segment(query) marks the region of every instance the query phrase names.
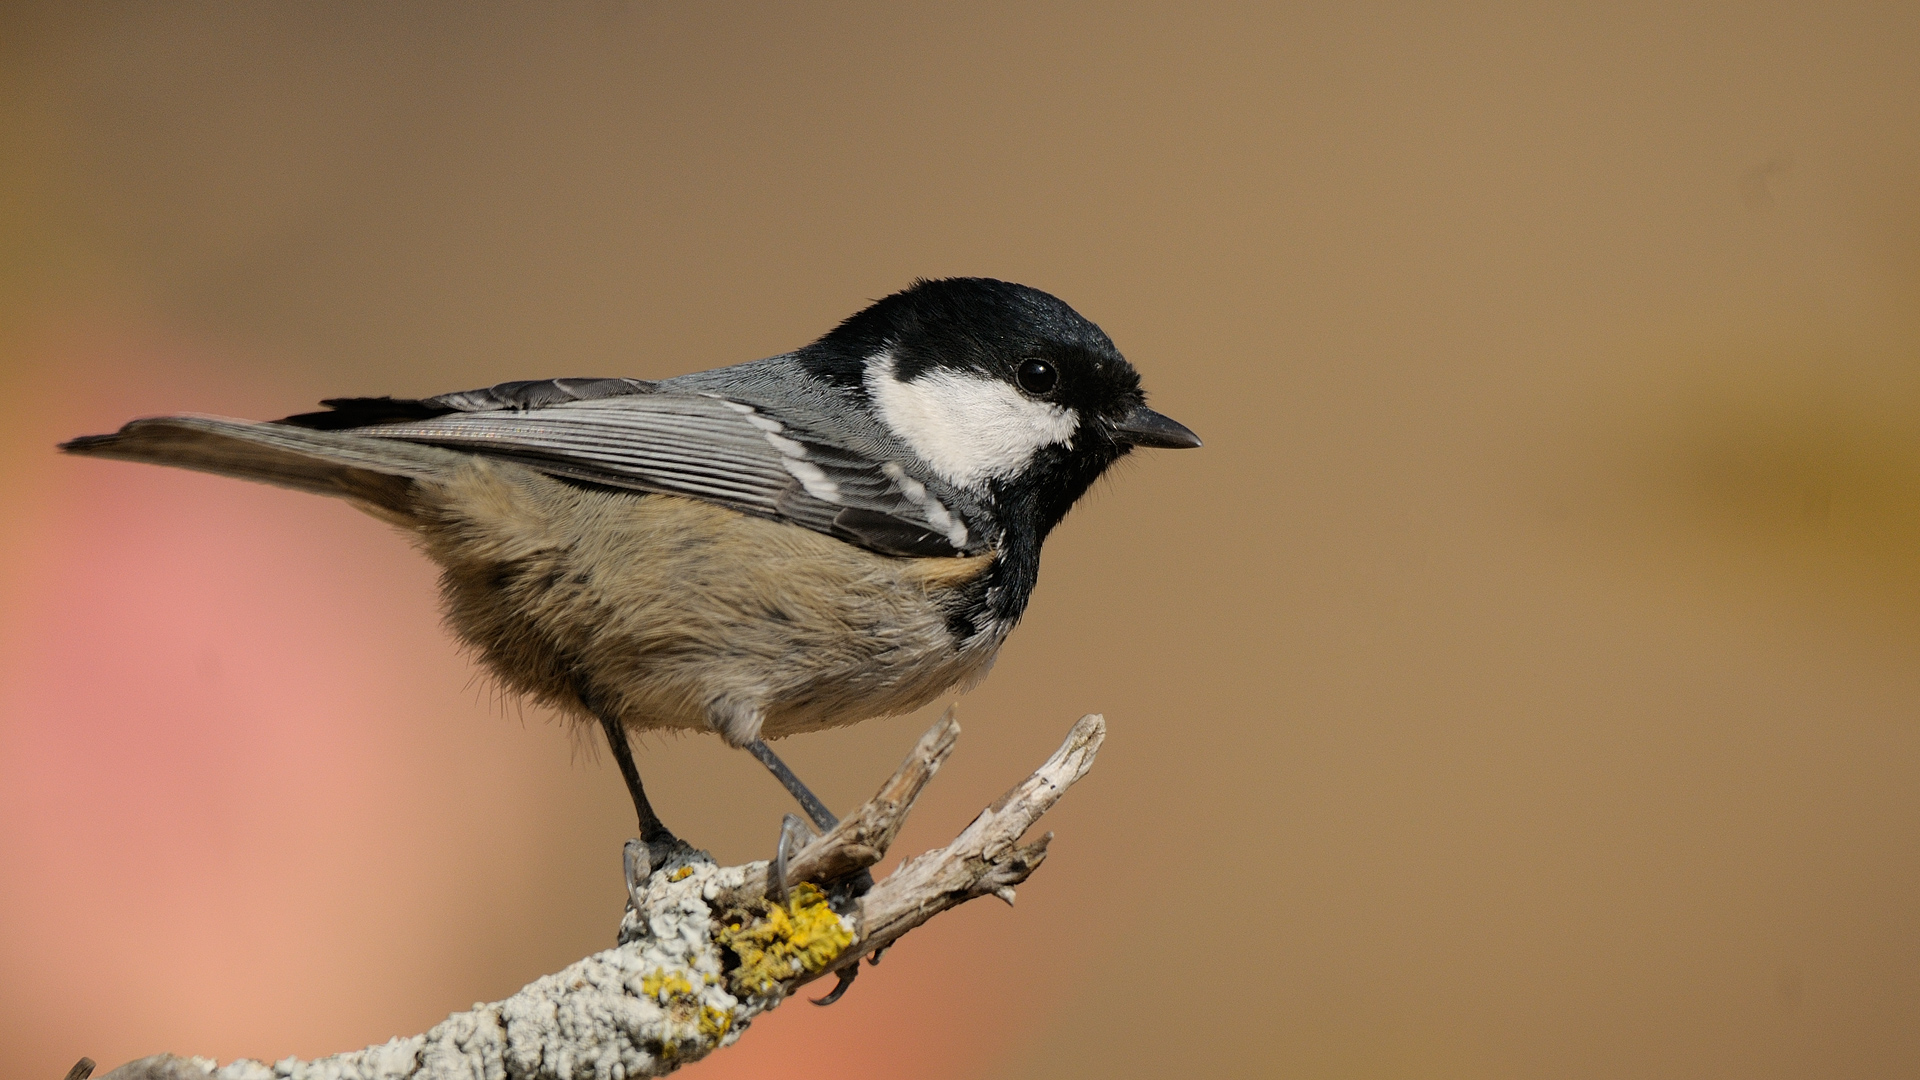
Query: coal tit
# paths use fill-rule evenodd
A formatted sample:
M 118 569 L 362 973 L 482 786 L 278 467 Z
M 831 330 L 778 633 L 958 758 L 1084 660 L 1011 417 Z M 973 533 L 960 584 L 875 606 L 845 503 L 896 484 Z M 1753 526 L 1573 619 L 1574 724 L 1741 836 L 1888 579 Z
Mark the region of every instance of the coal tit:
M 908 711 L 984 675 L 1035 587 L 1042 541 L 1095 479 L 1134 447 L 1199 447 L 1192 431 L 1146 407 L 1137 374 L 1100 329 L 1050 294 L 1004 281 L 968 278 L 918 282 L 852 316 L 814 343 L 786 355 L 668 379 L 574 378 L 516 382 L 422 399 L 346 398 L 325 401 L 326 410 L 264 423 L 185 414 L 135 420 L 114 434 L 76 438 L 61 447 L 73 453 L 175 465 L 340 497 L 406 529 L 439 567 L 448 624 L 508 689 L 603 726 L 635 802 L 643 837 L 654 849 L 675 841 L 648 804 L 627 743 L 628 732 L 664 728 L 715 732 L 772 768 L 822 829 L 834 819 L 767 747 L 764 740 Z

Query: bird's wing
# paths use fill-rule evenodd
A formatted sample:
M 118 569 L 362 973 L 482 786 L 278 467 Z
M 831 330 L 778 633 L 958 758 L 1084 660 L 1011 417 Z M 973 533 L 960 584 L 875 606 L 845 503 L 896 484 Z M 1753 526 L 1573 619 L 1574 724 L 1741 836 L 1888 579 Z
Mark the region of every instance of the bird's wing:
M 977 554 L 983 546 L 961 518 L 899 466 L 829 442 L 766 409 L 708 394 L 663 391 L 638 380 L 556 380 L 513 384 L 415 401 L 350 398 L 328 403 L 334 411 L 291 418 L 284 422 L 307 427 L 345 427 L 357 434 L 429 444 L 514 460 L 550 475 L 614 487 L 691 496 L 761 516 L 787 520 L 880 553 L 916 556 Z

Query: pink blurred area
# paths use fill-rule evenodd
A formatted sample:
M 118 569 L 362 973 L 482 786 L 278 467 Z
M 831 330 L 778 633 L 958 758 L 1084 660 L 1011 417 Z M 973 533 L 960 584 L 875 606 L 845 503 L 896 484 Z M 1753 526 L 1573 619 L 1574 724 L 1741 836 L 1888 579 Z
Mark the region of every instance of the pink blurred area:
M 477 852 L 435 784 L 409 772 L 434 749 L 460 761 L 471 785 L 522 802 L 536 794 L 508 756 L 481 751 L 429 718 L 450 713 L 430 687 L 460 687 L 459 662 L 433 646 L 432 576 L 398 542 L 339 506 L 195 475 L 73 459 L 50 461 L 53 441 L 193 396 L 220 400 L 217 358 L 138 340 L 73 346 L 30 358 L 29 371 L 93 388 L 99 409 L 16 414 L 14 470 L 36 476 L 33 512 L 10 529 L 9 565 L 32 572 L 10 583 L 0 707 L 9 719 L 0 756 L 8 829 L 5 936 L 6 992 L 38 1018 L 14 1038 L 73 1044 L 91 1014 L 120 1017 L 131 1051 L 182 1025 L 222 1042 L 324 1001 L 353 1001 L 350 1012 L 390 1013 L 405 996 L 405 971 L 457 959 L 444 921 L 420 916 L 452 901 L 446 870 Z M 369 993 L 362 956 L 289 927 L 356 926 L 394 963 L 399 979 Z M 63 400 L 40 378 L 18 387 L 40 400 Z M 278 968 L 292 974 L 264 992 L 258 973 Z

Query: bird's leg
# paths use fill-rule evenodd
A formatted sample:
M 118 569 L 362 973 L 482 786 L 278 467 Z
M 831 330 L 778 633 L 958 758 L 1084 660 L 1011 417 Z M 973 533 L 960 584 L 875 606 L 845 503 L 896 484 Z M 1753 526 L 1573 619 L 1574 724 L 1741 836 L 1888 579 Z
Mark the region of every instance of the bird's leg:
M 663 862 L 666 854 L 680 843 L 655 813 L 646 794 L 633 757 L 625 728 L 616 717 L 600 707 L 584 692 L 576 691 L 582 702 L 600 723 L 635 807 L 641 839 L 648 845 L 655 866 Z
M 655 813 L 645 792 L 635 763 L 624 727 L 618 721 L 602 716 L 600 720 L 619 768 L 635 807 L 641 839 L 647 842 L 650 848 L 662 843 L 670 845 L 677 839 Z
M 745 747 L 773 774 L 794 797 L 819 831 L 824 833 L 838 824 L 838 818 L 830 811 L 771 749 L 764 740 L 755 739 Z

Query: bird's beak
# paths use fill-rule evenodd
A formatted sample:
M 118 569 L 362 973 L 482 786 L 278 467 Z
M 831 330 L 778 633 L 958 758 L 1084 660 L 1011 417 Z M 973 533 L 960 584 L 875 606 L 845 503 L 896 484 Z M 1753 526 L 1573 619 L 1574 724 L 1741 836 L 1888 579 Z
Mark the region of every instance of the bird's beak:
M 1196 434 L 1183 425 L 1142 405 L 1137 407 L 1115 426 L 1115 431 L 1123 441 L 1138 447 L 1167 448 L 1199 448 L 1203 443 Z

